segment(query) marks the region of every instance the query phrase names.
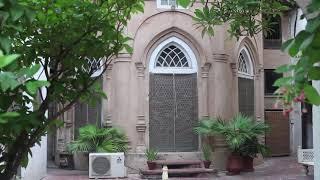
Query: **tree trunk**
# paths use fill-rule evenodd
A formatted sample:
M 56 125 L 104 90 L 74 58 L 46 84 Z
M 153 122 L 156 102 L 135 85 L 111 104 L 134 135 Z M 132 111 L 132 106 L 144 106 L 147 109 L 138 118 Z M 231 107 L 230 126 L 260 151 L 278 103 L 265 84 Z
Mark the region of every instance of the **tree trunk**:
M 17 173 L 18 169 L 20 166 L 24 154 L 28 152 L 28 144 L 26 143 L 28 139 L 27 140 L 27 136 L 25 132 L 23 132 L 16 140 L 16 142 L 12 144 L 12 145 L 8 150 L 8 155 L 7 153 L 8 158 L 5 162 L 5 169 L 3 173 L 0 173 L 0 179 L 3 180 L 11 180 Z

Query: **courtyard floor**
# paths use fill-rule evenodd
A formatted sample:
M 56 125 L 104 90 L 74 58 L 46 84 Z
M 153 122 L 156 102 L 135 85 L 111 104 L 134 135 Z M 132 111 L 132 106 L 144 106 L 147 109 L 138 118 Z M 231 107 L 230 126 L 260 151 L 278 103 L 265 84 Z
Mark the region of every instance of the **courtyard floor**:
M 304 167 L 297 163 L 296 157 L 278 157 L 276 158 L 267 158 L 264 163 L 260 165 L 255 167 L 255 172 L 251 173 L 243 173 L 238 176 L 226 176 L 224 172 L 220 172 L 216 175 L 206 178 L 170 178 L 170 180 L 182 179 L 205 180 L 217 179 L 220 180 L 313 180 L 313 167 L 310 167 L 310 175 L 306 176 L 304 173 Z M 57 169 L 48 169 L 48 175 L 42 180 L 87 180 L 88 178 L 87 172 L 81 171 L 73 171 Z M 139 175 L 130 175 L 126 180 L 140 180 Z

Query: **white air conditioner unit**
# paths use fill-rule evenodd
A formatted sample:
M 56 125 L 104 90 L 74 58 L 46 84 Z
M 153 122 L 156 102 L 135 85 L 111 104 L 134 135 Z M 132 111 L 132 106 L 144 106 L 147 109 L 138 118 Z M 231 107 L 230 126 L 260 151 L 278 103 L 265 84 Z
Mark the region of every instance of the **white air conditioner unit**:
M 89 156 L 89 178 L 99 179 L 102 178 L 122 178 L 127 176 L 127 170 L 125 166 L 124 165 L 124 153 L 90 153 Z

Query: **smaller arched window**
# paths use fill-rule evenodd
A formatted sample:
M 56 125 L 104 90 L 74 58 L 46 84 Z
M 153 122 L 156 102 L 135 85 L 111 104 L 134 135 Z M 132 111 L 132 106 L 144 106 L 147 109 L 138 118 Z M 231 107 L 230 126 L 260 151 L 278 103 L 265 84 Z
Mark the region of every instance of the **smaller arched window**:
M 252 61 L 249 52 L 245 48 L 241 50 L 238 59 L 238 73 L 240 77 L 249 78 L 253 78 L 253 70 Z

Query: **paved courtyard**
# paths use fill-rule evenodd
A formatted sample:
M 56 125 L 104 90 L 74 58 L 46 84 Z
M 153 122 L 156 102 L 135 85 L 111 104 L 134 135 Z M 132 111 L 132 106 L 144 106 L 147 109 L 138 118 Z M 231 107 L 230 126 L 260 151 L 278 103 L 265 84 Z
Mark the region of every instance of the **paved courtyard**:
M 310 174 L 312 175 L 306 176 L 304 173 L 304 168 L 296 162 L 296 157 L 280 157 L 276 158 L 271 158 L 265 159 L 265 163 L 255 167 L 255 172 L 251 173 L 243 173 L 238 176 L 226 176 L 224 172 L 220 172 L 216 175 L 206 178 L 170 178 L 170 180 L 184 179 L 203 180 L 209 180 L 213 179 L 224 180 L 313 180 L 313 169 L 314 168 L 310 167 Z M 71 171 L 56 169 L 48 169 L 48 176 L 43 180 L 88 180 L 87 172 L 79 171 Z M 139 175 L 129 175 L 128 180 L 140 180 Z

